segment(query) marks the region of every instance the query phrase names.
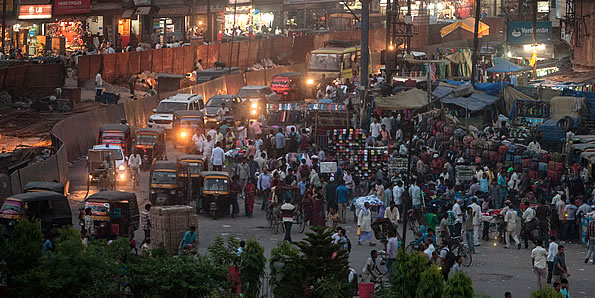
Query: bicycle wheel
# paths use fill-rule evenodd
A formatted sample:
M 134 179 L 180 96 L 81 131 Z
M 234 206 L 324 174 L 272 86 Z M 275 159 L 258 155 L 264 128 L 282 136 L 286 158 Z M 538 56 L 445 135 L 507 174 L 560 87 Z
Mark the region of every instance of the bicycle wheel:
M 296 216 L 297 218 L 298 230 L 301 234 L 302 233 L 305 231 L 306 223 L 304 217 L 302 213 L 300 213 Z
M 469 267 L 472 263 L 472 255 L 469 249 L 462 244 L 460 244 L 458 249 L 457 251 L 457 255 L 463 257 L 463 260 L 462 265 L 465 267 Z
M 267 210 L 266 217 L 266 219 L 268 223 L 269 228 L 272 228 L 273 226 L 273 216 L 271 211 L 269 210 Z
M 279 227 L 279 222 L 278 220 L 274 220 L 272 224 L 273 225 L 272 228 L 274 234 L 278 234 L 279 233 L 280 225 Z
M 410 244 L 406 246 L 405 251 L 405 252 L 411 254 L 409 253 L 414 253 L 416 250 L 416 246 L 412 243 L 410 243 Z

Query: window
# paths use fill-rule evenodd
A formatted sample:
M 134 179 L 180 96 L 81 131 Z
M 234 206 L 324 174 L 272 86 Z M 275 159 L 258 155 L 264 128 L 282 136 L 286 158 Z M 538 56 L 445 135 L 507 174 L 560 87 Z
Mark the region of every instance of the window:
M 312 54 L 310 60 L 308 67 L 308 70 L 313 71 L 340 71 L 340 64 L 342 55 L 332 54 Z
M 351 69 L 352 67 L 352 53 L 345 53 L 343 57 L 343 70 Z

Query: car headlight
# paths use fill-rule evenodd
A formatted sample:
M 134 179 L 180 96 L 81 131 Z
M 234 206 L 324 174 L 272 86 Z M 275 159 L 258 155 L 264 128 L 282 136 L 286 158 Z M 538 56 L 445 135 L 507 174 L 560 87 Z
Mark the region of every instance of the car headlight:
M 88 175 L 89 180 L 92 180 L 93 179 L 93 175 L 91 174 Z
M 175 195 L 176 194 L 176 190 L 171 190 L 170 193 L 171 195 Z
M 125 170 L 125 166 L 124 165 L 120 165 L 118 168 L 119 171 L 124 171 Z
M 308 79 L 307 79 L 306 83 L 309 85 L 313 85 L 314 84 L 314 80 L 310 78 Z
M 157 192 L 153 189 L 151 189 L 150 192 L 150 194 L 154 194 Z
M 251 106 L 252 109 L 256 109 L 258 106 L 258 104 L 256 103 L 252 103 Z
M 182 131 L 180 134 L 181 137 L 184 138 L 188 135 L 187 134 L 185 131 Z
M 256 115 L 257 111 L 253 109 L 252 111 L 251 109 L 251 114 L 254 115 Z
M 121 173 L 119 176 L 120 180 L 125 180 L 126 177 L 124 173 Z

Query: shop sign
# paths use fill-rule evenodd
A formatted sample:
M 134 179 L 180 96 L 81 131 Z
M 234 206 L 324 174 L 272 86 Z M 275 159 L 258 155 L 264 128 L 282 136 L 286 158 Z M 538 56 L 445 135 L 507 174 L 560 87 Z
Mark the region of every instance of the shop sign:
M 512 45 L 516 45 L 533 44 L 533 31 L 532 22 L 528 21 L 512 21 L 508 23 L 508 44 Z M 548 43 L 548 44 L 552 43 L 552 21 L 542 21 L 536 23 L 536 31 L 537 33 L 536 38 L 537 43 L 541 44 Z
M 205 5 L 202 5 L 198 6 L 194 6 L 193 9 L 193 13 L 206 13 L 207 11 L 207 6 Z M 211 5 L 211 12 L 223 12 L 225 8 L 225 6 L 223 5 Z
M 54 5 L 53 9 L 54 11 L 54 15 L 61 15 L 82 14 L 90 13 L 91 9 L 90 0 L 54 0 Z
M 550 10 L 550 5 L 549 1 L 541 1 L 537 2 L 537 9 L 539 13 L 548 13 Z
M 52 7 L 51 3 L 46 5 L 19 5 L 19 12 L 18 19 L 48 19 L 52 18 Z
M 180 16 L 184 16 L 189 15 L 190 9 L 189 11 L 189 7 L 177 7 L 175 8 L 160 8 L 159 11 L 158 16 L 161 17 Z
M 252 6 L 249 5 L 245 6 L 236 6 L 238 7 L 230 6 L 225 7 L 225 12 L 233 14 L 234 13 L 240 14 L 241 13 L 249 13 L 252 8 Z
M 229 5 L 242 4 L 246 4 L 251 3 L 251 0 L 227 0 Z
M 50 0 L 20 0 L 19 3 L 21 5 L 35 5 L 46 4 L 50 4 Z M 3 2 L 0 0 L 0 4 Z
M 308 4 L 312 4 L 328 2 L 335 2 L 337 1 L 329 0 L 283 0 L 283 4 L 285 5 Z
M 320 172 L 323 173 L 336 173 L 337 171 L 337 162 L 321 162 L 320 165 Z
M 6 11 L 9 12 L 13 12 L 14 10 L 14 1 L 16 0 L 0 0 L 0 11 L 1 13 L 3 8 L 4 2 L 5 1 L 7 1 L 6 6 Z

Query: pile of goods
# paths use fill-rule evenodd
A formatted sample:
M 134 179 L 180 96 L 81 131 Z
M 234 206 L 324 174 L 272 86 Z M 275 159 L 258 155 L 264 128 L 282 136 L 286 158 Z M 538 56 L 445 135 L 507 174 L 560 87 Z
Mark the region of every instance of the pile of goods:
M 366 136 L 362 129 L 335 129 L 333 131 L 335 142 L 329 145 L 331 151 L 338 161 L 344 161 L 352 159 L 355 165 L 354 171 L 352 175 L 363 180 L 373 174 L 377 173 L 378 169 L 386 170 L 389 154 L 387 147 L 372 147 L 366 148 Z
M 150 210 L 152 228 L 151 231 L 151 239 L 153 247 L 157 247 L 163 245 L 170 254 L 177 254 L 179 245 L 186 231 L 193 225 L 197 227 L 196 233 L 198 239 L 198 217 L 194 208 L 190 206 L 175 205 L 173 206 L 155 206 Z

